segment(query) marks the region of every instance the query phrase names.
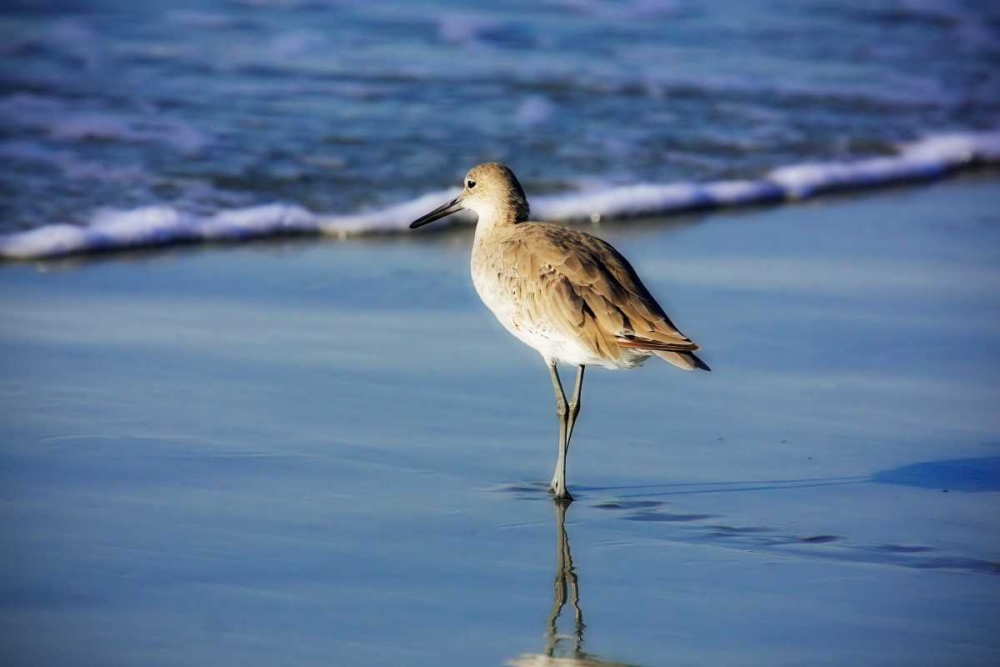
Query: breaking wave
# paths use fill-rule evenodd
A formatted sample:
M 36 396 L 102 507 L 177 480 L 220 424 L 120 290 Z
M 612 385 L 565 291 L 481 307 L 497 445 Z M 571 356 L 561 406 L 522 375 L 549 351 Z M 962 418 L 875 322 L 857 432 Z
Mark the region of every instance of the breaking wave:
M 965 169 L 1000 163 L 1000 131 L 933 135 L 900 147 L 895 155 L 847 161 L 796 164 L 772 170 L 759 179 L 688 183 L 646 183 L 612 186 L 589 185 L 586 189 L 531 198 L 533 218 L 544 220 L 591 221 L 663 216 L 682 212 L 796 201 L 835 191 L 860 190 L 939 179 Z M 26 260 L 192 243 L 233 242 L 288 235 L 316 235 L 340 237 L 399 233 L 407 229 L 409 222 L 456 195 L 457 190 L 433 192 L 393 206 L 346 215 L 317 214 L 298 205 L 279 203 L 225 210 L 209 216 L 194 216 L 167 205 L 148 206 L 129 210 L 101 210 L 86 225 L 50 224 L 36 229 L 0 236 L 0 260 Z

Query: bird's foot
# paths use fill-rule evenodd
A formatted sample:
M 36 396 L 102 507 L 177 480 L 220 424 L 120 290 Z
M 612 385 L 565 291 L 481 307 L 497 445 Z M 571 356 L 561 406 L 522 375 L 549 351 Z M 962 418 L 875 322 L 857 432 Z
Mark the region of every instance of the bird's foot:
M 572 496 L 565 487 L 551 486 L 549 488 L 549 493 L 553 494 L 555 502 L 568 504 L 574 501 Z

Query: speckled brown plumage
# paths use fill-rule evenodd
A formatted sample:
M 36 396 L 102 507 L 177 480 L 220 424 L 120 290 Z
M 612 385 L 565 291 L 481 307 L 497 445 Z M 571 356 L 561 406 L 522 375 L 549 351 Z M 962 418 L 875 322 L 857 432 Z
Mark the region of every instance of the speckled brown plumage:
M 632 366 L 641 353 L 653 353 L 682 368 L 691 369 L 705 366 L 693 353 L 699 346 L 678 330 L 641 281 L 627 260 L 608 243 L 585 232 L 548 223 L 522 222 L 495 226 L 487 236 L 477 241 L 473 262 L 473 272 L 484 276 L 478 283 L 496 281 L 492 290 L 509 302 L 504 308 L 515 329 L 576 339 L 593 357 L 606 360 L 615 366 Z

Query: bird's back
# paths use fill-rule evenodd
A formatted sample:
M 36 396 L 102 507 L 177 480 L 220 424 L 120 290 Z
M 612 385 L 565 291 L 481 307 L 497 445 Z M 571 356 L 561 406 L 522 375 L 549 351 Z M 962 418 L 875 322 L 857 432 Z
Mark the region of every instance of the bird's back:
M 653 353 L 684 369 L 709 368 L 692 353 L 698 346 L 678 330 L 643 284 L 627 260 L 607 242 L 585 232 L 549 223 L 524 222 L 495 227 L 476 241 L 472 258 L 473 281 L 482 299 L 509 331 L 550 360 L 574 364 L 596 364 L 611 367 L 632 367 Z

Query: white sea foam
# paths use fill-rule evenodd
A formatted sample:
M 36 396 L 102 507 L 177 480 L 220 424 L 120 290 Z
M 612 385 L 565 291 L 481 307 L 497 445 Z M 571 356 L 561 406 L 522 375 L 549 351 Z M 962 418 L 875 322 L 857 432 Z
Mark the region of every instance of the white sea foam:
M 900 147 L 897 155 L 851 161 L 793 165 L 776 169 L 759 180 L 602 186 L 591 184 L 584 190 L 531 198 L 534 217 L 552 220 L 591 220 L 657 216 L 692 210 L 755 205 L 803 199 L 834 190 L 871 188 L 942 177 L 973 165 L 1000 164 L 1000 132 L 938 134 Z M 434 192 L 391 206 L 345 215 L 319 215 L 297 205 L 277 203 L 222 211 L 208 217 L 191 216 L 171 206 L 149 206 L 127 211 L 99 210 L 86 226 L 56 224 L 0 237 L 0 259 L 31 259 L 73 254 L 206 241 L 235 241 L 290 234 L 311 234 L 343 237 L 402 232 L 411 221 L 456 195 L 457 189 Z M 469 220 L 456 215 L 448 220 L 453 224 Z
M 938 160 L 958 166 L 977 160 L 989 163 L 1000 161 L 1000 131 L 994 132 L 970 133 L 957 133 L 933 135 L 905 145 L 901 149 L 902 155 L 911 159 Z
M 314 232 L 317 228 L 317 217 L 301 206 L 277 203 L 224 211 L 215 214 L 198 227 L 197 232 L 203 240 L 234 240 L 247 239 L 270 235 Z
M 456 188 L 426 194 L 420 197 L 385 208 L 349 215 L 336 215 L 321 217 L 318 222 L 318 228 L 324 234 L 341 237 L 354 235 L 388 233 L 406 229 L 410 222 L 456 196 L 460 191 Z
M 761 203 L 778 200 L 783 194 L 779 187 L 767 181 L 721 181 L 701 184 L 695 183 L 645 184 L 618 186 L 585 193 L 572 193 L 534 198 L 533 211 L 540 218 L 552 220 L 599 220 L 605 218 L 621 218 L 648 217 L 701 209 Z
M 945 175 L 951 168 L 947 163 L 933 160 L 909 160 L 901 156 L 869 159 L 853 162 L 833 162 L 804 164 L 779 168 L 769 173 L 768 180 L 776 183 L 793 199 L 802 199 L 821 193 L 840 189 L 873 187 L 910 181 L 927 180 Z
M 1000 161 L 1000 132 L 937 134 L 902 146 L 897 155 L 846 162 L 813 163 L 789 166 L 773 170 L 766 178 L 782 187 L 790 198 L 799 199 L 834 190 L 870 188 L 939 178 L 953 171 L 976 164 L 988 164 Z

